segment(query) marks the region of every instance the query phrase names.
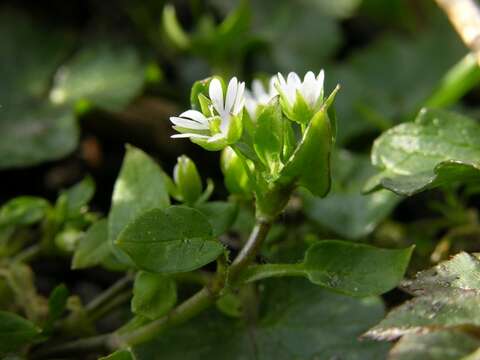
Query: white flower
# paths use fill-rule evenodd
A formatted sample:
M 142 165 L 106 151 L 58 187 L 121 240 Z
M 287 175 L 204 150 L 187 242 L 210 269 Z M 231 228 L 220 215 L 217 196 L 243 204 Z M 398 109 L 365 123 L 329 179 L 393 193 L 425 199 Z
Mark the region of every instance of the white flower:
M 304 77 L 303 82 L 296 73 L 292 72 L 289 73 L 286 80 L 280 72 L 277 76 L 278 81 L 276 84 L 277 89 L 281 97 L 283 104 L 284 111 L 288 117 L 295 121 L 302 122 L 308 121 L 302 113 L 308 113 L 310 116 L 317 111 L 323 102 L 324 71 L 322 69 L 316 77 L 312 71 L 307 72 Z
M 209 104 L 207 114 L 201 112 L 196 110 L 187 110 L 178 117 L 171 117 L 170 121 L 175 125 L 174 128 L 181 133 L 172 135 L 172 138 L 189 138 L 193 141 L 211 150 L 218 150 L 235 141 L 241 136 L 241 114 L 243 110 L 245 102 L 244 92 L 246 83 L 238 81 L 236 77 L 233 77 L 228 84 L 225 97 L 220 80 L 215 78 L 210 81 L 209 88 Z
M 256 79 L 252 81 L 252 91 L 246 90 L 245 99 L 245 106 L 251 118 L 255 118 L 257 114 L 257 110 L 259 106 L 264 106 L 268 104 L 274 97 L 278 95 L 278 92 L 274 84 L 277 82 L 277 76 L 272 76 L 269 81 L 268 87 L 265 87 L 261 80 Z

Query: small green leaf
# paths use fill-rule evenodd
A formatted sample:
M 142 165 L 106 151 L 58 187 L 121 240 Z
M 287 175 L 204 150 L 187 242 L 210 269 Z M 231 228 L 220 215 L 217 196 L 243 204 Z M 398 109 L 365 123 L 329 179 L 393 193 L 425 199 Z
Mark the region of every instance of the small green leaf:
M 67 287 L 63 284 L 56 286 L 50 295 L 48 303 L 49 311 L 49 319 L 52 321 L 59 319 L 62 315 L 66 308 L 67 301 L 69 294 Z
M 170 203 L 167 186 L 165 182 L 165 177 L 163 172 L 153 159 L 139 149 L 129 145 L 118 177 L 115 183 L 112 199 L 112 203 L 109 216 L 108 233 L 109 238 L 112 243 L 116 240 L 122 230 L 135 218 L 142 213 L 153 208 L 165 209 Z M 119 256 L 119 260 L 129 263 L 128 258 L 114 245 L 115 255 Z
M 37 337 L 40 333 L 40 329 L 36 327 L 33 323 L 15 314 L 3 311 L 0 311 L 0 354 L 16 350 L 20 347 L 29 343 Z
M 394 288 L 402 279 L 407 268 L 413 248 L 399 249 L 383 249 L 363 244 L 332 240 L 327 240 L 316 243 L 307 250 L 304 262 L 305 271 L 310 281 L 314 283 L 351 296 L 360 296 L 380 295 Z
M 223 246 L 213 236 L 212 228 L 207 218 L 197 210 L 183 206 L 170 206 L 166 210 L 156 209 L 147 211 L 132 221 L 120 235 L 116 243 L 121 249 L 127 253 L 139 268 L 147 271 L 165 273 L 190 271 L 203 266 L 217 258 L 223 252 Z
M 403 195 L 411 195 L 427 189 L 459 182 L 464 183 L 480 181 L 480 127 L 476 121 L 458 114 L 436 109 L 423 109 L 417 117 L 414 123 L 407 123 L 399 125 L 387 131 L 375 141 L 372 151 L 372 163 L 383 171 L 374 177 L 367 186 L 367 190 L 373 190 L 383 187 Z
M 144 272 L 139 272 L 136 277 L 133 290 L 133 296 L 131 304 L 131 308 L 133 313 L 147 318 L 153 320 L 165 315 L 175 304 L 177 299 L 176 285 L 174 280 L 168 276 L 160 274 L 155 274 Z
M 218 201 L 206 202 L 208 203 L 198 204 L 195 208 L 208 218 L 213 230 L 213 236 L 219 236 L 227 232 L 233 224 L 237 216 L 238 210 L 237 204 L 229 202 Z
M 115 47 L 109 44 L 104 43 L 85 46 L 68 63 L 62 66 L 56 75 L 54 84 L 50 94 L 51 101 L 55 104 L 71 104 L 77 101 L 85 101 L 110 111 L 117 111 L 123 108 L 140 92 L 144 79 L 144 68 L 135 49 L 131 47 Z
M 475 352 L 480 346 L 480 340 L 472 335 L 453 330 L 441 330 L 430 333 L 406 335 L 399 341 L 396 344 L 390 353 L 389 360 L 460 360 L 467 360 L 467 356 Z
M 75 251 L 72 262 L 72 269 L 82 269 L 98 265 L 111 254 L 111 245 L 108 240 L 108 222 L 106 219 L 102 219 L 92 225 L 88 230 L 83 238 L 81 238 Z
M 119 350 L 107 356 L 99 358 L 98 360 L 135 360 L 135 359 L 132 354 L 129 350 Z
M 66 208 L 69 215 L 74 215 L 80 212 L 82 208 L 88 204 L 92 198 L 94 194 L 95 190 L 95 184 L 93 180 L 89 175 L 81 181 L 73 186 L 62 193 L 62 195 L 66 197 Z
M 370 194 L 362 194 L 362 190 L 367 180 L 374 174 L 375 170 L 366 156 L 355 154 L 344 150 L 334 153 L 332 160 L 332 189 L 326 198 L 318 198 L 306 193 L 302 193 L 305 215 L 313 222 L 331 230 L 344 237 L 352 239 L 357 239 L 365 236 L 372 232 L 377 226 L 382 221 L 391 213 L 401 198 L 389 191 L 383 190 Z
M 20 225 L 30 225 L 39 222 L 43 218 L 50 207 L 48 201 L 42 198 L 30 196 L 21 196 L 10 200 L 0 208 L 0 227 Z

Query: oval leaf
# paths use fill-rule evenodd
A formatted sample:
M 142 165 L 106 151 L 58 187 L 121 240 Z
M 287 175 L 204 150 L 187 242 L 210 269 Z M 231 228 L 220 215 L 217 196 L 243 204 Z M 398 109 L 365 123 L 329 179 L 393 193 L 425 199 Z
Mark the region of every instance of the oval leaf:
M 351 296 L 366 296 L 383 294 L 396 286 L 402 279 L 407 267 L 413 248 L 399 249 L 382 249 L 367 245 L 334 240 L 319 241 L 308 249 L 304 262 L 304 269 L 309 280 L 314 283 Z
M 207 218 L 197 210 L 183 206 L 171 206 L 165 210 L 155 209 L 145 212 L 129 224 L 116 241 L 117 245 L 128 254 L 136 265 L 141 269 L 152 272 L 183 272 L 196 269 L 216 259 L 223 250 L 222 246 L 213 236 L 212 228 Z

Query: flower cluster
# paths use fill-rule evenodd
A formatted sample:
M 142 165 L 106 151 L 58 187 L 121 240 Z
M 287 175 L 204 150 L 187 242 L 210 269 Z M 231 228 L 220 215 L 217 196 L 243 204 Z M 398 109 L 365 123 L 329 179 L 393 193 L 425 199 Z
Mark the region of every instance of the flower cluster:
M 254 121 L 263 108 L 269 104 L 275 97 L 279 96 L 284 114 L 291 120 L 305 125 L 323 103 L 323 93 L 324 73 L 322 69 L 316 77 L 312 71 L 306 73 L 303 82 L 296 73 L 290 72 L 286 79 L 280 73 L 270 78 L 267 88 L 259 79 L 253 81 L 251 90 L 245 89 L 245 83 L 240 81 L 234 76 L 225 88 L 220 78 L 212 78 L 208 85 L 208 96 L 201 94 L 197 97 L 201 106 L 201 111 L 195 110 L 188 110 L 176 117 L 171 117 L 170 120 L 179 133 L 172 136 L 174 138 L 187 138 L 208 150 L 220 150 L 236 142 L 240 139 L 243 127 L 242 119 L 245 108 L 250 118 Z

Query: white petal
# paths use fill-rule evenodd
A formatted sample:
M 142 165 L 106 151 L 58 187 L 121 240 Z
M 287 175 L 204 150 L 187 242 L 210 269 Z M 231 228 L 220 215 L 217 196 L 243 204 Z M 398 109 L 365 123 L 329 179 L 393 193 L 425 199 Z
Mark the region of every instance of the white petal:
M 293 86 L 298 86 L 301 84 L 301 80 L 298 75 L 294 72 L 290 72 L 288 75 L 287 79 L 287 83 L 290 86 L 295 85 Z
M 179 115 L 181 116 L 180 117 L 188 118 L 196 121 L 201 123 L 205 123 L 208 124 L 208 120 L 201 112 L 194 110 L 188 110 Z
M 279 86 L 283 87 L 286 86 L 286 83 L 285 79 L 281 73 L 278 73 L 277 76 L 277 78 Z
M 314 73 L 310 71 L 305 75 L 301 90 L 302 95 L 307 103 L 311 106 L 315 105 L 316 100 L 316 96 L 317 90 L 316 91 L 317 83 Z
M 178 117 L 171 117 L 170 120 L 172 123 L 183 128 L 191 129 L 196 130 L 208 130 L 210 125 L 202 123 Z
M 256 79 L 252 81 L 252 90 L 254 97 L 258 100 L 265 96 L 266 92 L 264 87 L 261 81 L 257 79 Z
M 232 112 L 232 109 L 236 99 L 237 94 L 238 82 L 236 77 L 233 77 L 229 82 L 227 89 L 226 95 L 225 108 L 225 112 L 229 113 Z
M 226 136 L 222 133 L 219 133 L 215 135 L 210 137 L 208 140 L 208 142 L 213 142 L 224 138 Z
M 236 115 L 242 111 L 245 101 L 244 93 L 245 89 L 245 83 L 241 82 L 239 85 L 237 92 L 235 101 L 232 113 Z
M 278 78 L 276 76 L 272 76 L 269 81 L 268 94 L 268 95 L 270 98 L 270 99 L 278 95 L 278 91 L 275 86 L 275 83 L 278 82 Z
M 324 79 L 324 70 L 322 69 L 318 75 L 316 79 L 317 83 L 317 86 L 315 96 L 317 102 L 320 97 L 323 97 Z
M 209 96 L 215 109 L 216 109 L 219 114 L 223 114 L 224 112 L 223 92 L 222 88 L 221 83 L 218 79 L 214 78 L 215 79 L 212 79 L 209 85 Z
M 180 134 L 175 134 L 170 137 L 172 138 L 209 138 L 209 136 L 192 133 L 182 133 Z

